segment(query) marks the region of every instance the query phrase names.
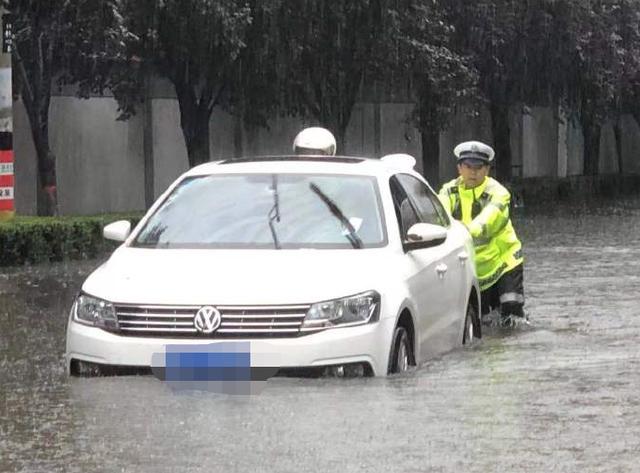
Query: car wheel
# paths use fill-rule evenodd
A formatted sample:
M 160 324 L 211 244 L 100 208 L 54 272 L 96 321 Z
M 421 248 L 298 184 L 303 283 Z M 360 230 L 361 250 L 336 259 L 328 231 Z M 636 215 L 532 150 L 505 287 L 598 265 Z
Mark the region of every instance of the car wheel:
M 478 317 L 477 312 L 473 304 L 469 303 L 467 307 L 462 342 L 464 345 L 468 345 L 472 343 L 481 336 L 480 331 L 480 325 L 478 322 Z
M 415 364 L 408 334 L 404 327 L 398 326 L 395 330 L 392 343 L 388 369 L 389 374 L 399 373 L 407 371 L 410 367 Z

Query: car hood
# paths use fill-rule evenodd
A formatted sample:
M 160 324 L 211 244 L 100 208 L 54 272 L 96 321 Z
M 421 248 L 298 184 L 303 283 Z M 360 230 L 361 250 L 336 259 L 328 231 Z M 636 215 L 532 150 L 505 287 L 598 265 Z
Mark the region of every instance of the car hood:
M 380 287 L 384 278 L 394 271 L 389 271 L 394 259 L 389 249 L 345 250 L 216 250 L 148 249 L 122 247 L 112 254 L 110 259 L 90 275 L 83 285 L 83 292 L 114 302 L 140 304 L 215 304 L 219 305 L 256 304 L 305 304 L 349 295 Z

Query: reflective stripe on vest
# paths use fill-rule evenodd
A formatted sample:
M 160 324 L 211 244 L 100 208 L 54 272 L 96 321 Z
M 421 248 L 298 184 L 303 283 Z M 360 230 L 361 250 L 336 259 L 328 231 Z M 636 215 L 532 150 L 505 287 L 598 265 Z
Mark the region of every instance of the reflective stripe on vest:
M 524 297 L 522 294 L 514 292 L 508 292 L 510 293 L 505 293 L 501 295 L 500 295 L 499 299 L 501 304 L 504 303 L 515 302 L 520 303 L 524 303 Z
M 507 263 L 502 263 L 498 269 L 494 273 L 487 277 L 479 280 L 479 282 L 481 289 L 490 287 L 492 285 L 502 276 L 503 272 L 507 269 Z

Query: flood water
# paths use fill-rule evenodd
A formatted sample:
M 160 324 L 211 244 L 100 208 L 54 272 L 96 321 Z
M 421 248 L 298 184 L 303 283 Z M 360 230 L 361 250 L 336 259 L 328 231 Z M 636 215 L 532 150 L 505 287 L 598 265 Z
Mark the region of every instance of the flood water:
M 587 213 L 588 207 L 558 207 L 545 214 L 525 212 L 514 222 L 525 246 L 526 309 L 533 325 L 510 332 L 491 331 L 474 347 L 456 350 L 403 375 L 388 378 L 322 379 L 272 378 L 259 395 L 237 396 L 198 391 L 176 392 L 152 376 L 68 379 L 64 371 L 63 357 L 67 312 L 83 279 L 99 262 L 76 262 L 43 267 L 0 269 L 0 472 L 275 472 L 448 471 L 465 472 L 638 471 L 640 436 L 640 200 L 624 200 Z

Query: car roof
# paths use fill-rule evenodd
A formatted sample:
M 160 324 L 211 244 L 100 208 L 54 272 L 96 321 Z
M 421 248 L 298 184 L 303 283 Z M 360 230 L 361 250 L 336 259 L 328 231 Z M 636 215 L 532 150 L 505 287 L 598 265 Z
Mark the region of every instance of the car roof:
M 382 176 L 404 171 L 414 173 L 413 166 L 408 166 L 406 162 L 351 156 L 294 155 L 271 155 L 267 156 L 244 157 L 210 162 L 195 167 L 186 172 L 183 176 L 197 176 L 213 174 L 248 173 L 322 173 L 351 174 L 375 176 Z

